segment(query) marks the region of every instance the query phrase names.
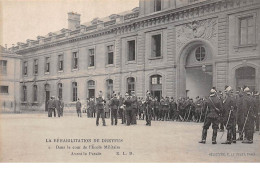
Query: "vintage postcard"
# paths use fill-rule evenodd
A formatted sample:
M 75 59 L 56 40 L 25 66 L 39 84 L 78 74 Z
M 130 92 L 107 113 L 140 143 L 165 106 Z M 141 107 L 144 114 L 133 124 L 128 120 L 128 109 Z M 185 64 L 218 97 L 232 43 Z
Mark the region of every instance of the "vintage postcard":
M 208 163 L 231 162 L 238 163 L 245 162 L 260 163 L 260 143 L 259 126 L 260 104 L 259 94 L 260 88 L 260 0 L 36 0 L 0 0 L 0 155 L 0 163 L 34 163 L 147 163 Z

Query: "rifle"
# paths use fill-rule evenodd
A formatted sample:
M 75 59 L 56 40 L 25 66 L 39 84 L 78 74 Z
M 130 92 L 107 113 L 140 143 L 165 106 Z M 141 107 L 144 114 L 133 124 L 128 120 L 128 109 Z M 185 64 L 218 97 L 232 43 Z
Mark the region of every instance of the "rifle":
M 229 113 L 228 119 L 226 125 L 225 126 L 227 130 L 227 126 L 229 122 L 232 110 L 230 110 Z M 222 134 L 220 139 L 222 139 L 222 138 L 224 134 L 225 130 L 224 130 Z
M 251 106 L 250 106 L 245 120 L 241 133 L 240 137 L 239 138 L 240 140 L 242 135 L 243 135 L 245 127 L 248 117 L 248 116 L 250 112 Z

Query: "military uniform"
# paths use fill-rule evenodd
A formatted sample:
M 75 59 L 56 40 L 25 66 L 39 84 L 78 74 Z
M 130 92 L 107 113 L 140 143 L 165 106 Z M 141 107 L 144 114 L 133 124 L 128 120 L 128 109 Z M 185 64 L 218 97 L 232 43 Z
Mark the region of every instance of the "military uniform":
M 233 143 L 237 142 L 236 141 L 236 120 L 234 108 L 235 108 L 235 102 L 234 98 L 228 95 L 223 99 L 223 110 L 224 108 L 223 121 L 225 126 L 227 130 L 227 141 L 223 144 L 231 144 L 233 140 Z
M 245 140 L 241 143 L 253 143 L 254 125 L 256 115 L 254 110 L 255 106 L 253 97 L 249 95 L 245 95 L 243 101 L 243 107 L 242 109 L 244 113 L 244 119 L 245 119 L 244 123 L 244 127 L 242 130 L 242 133 L 244 128 L 244 130 L 245 136 Z
M 159 112 L 160 102 L 159 101 L 155 99 L 153 108 L 154 108 L 153 112 L 154 110 L 154 115 L 157 121 L 159 117 Z
M 125 110 L 123 108 L 124 98 L 123 97 L 119 97 L 119 114 L 121 118 L 122 122 L 120 123 L 123 124 L 125 123 Z
M 213 133 L 212 138 L 212 144 L 216 144 L 216 140 L 218 127 L 219 123 L 219 118 L 221 111 L 221 102 L 217 96 L 215 95 L 217 94 L 211 94 L 207 99 L 206 101 L 206 105 L 208 110 L 205 121 L 203 127 L 202 136 L 202 140 L 198 143 L 205 143 L 206 141 L 207 134 L 207 130 L 208 130 L 211 124 L 212 124 Z
M 88 106 L 89 116 L 91 117 L 95 117 L 95 104 L 94 100 L 90 99 L 89 103 L 88 101 Z
M 96 124 L 98 127 L 99 123 L 99 119 L 101 116 L 102 120 L 103 126 L 107 125 L 105 123 L 105 116 L 104 109 L 104 105 L 106 102 L 102 97 L 98 97 L 97 99 L 96 97 L 96 107 L 97 113 Z
M 55 103 L 58 116 L 59 118 L 61 115 L 61 104 L 60 100 L 56 99 L 58 100 L 55 100 Z
M 115 97 L 111 99 L 111 106 L 110 104 L 111 108 L 111 125 L 113 125 L 114 124 L 114 120 L 115 118 L 115 125 L 117 125 L 117 115 L 119 108 L 119 100 Z
M 48 103 L 48 117 L 52 117 L 52 112 L 55 112 L 55 103 L 53 99 L 49 99 L 51 100 L 48 100 L 47 105 Z
M 81 110 L 81 106 L 82 106 L 80 101 L 78 100 L 76 103 L 76 110 L 78 117 L 82 117 Z
M 132 108 L 132 101 L 129 96 L 124 102 L 126 112 L 125 116 L 126 114 L 126 123 L 128 127 L 131 123 Z
M 63 115 L 64 103 L 61 99 L 60 101 L 60 113 L 62 117 Z
M 254 98 L 255 102 L 255 108 L 256 122 L 256 131 L 259 131 L 259 119 L 260 107 L 260 103 L 259 94 L 254 96 L 256 97 Z
M 136 116 L 138 111 L 137 107 L 138 109 L 137 97 L 136 96 L 132 96 L 131 98 L 132 104 L 131 119 L 131 124 L 137 124 Z
M 146 124 L 147 126 L 151 126 L 152 112 L 152 98 L 149 96 L 148 95 L 145 101 L 145 109 L 146 107 L 145 111 L 146 119 Z

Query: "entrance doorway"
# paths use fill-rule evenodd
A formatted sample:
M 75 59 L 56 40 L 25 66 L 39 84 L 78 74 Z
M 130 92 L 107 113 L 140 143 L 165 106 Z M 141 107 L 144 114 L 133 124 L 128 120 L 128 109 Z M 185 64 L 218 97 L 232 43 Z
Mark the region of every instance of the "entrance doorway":
M 48 111 L 48 102 L 50 99 L 50 85 L 49 84 L 45 84 L 45 111 Z
M 88 83 L 88 98 L 95 98 L 95 81 L 91 80 L 89 80 Z
M 207 66 L 206 69 L 203 69 L 203 67 L 192 67 L 186 68 L 186 95 L 187 97 L 195 99 L 197 96 L 204 97 L 209 95 L 209 92 L 212 87 L 213 76 L 212 75 L 212 66 Z
M 151 94 L 153 97 L 157 97 L 159 101 L 160 101 L 160 100 L 162 96 L 162 76 L 157 74 L 158 75 L 152 75 L 150 78 L 150 88 Z

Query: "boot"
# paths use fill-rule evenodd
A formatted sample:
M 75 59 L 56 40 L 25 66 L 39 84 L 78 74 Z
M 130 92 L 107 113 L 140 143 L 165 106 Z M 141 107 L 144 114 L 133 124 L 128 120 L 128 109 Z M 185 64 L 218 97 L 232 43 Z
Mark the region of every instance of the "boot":
M 203 129 L 202 132 L 202 139 L 199 143 L 205 144 L 206 142 L 207 133 L 207 129 Z
M 228 129 L 227 132 L 227 140 L 224 142 L 220 144 L 231 144 L 231 136 L 232 134 L 230 129 Z
M 217 136 L 217 129 L 213 129 L 212 142 L 212 144 L 217 144 L 216 140 Z
M 242 142 L 243 143 L 248 143 L 249 142 L 248 137 L 248 130 L 245 130 L 244 138 Z
M 243 134 L 240 130 L 239 132 L 239 139 L 238 137 L 237 141 L 242 141 L 244 139 Z
M 232 142 L 235 143 L 236 143 L 236 131 L 235 127 L 232 131 Z

